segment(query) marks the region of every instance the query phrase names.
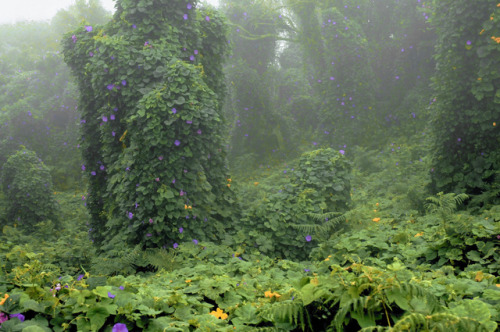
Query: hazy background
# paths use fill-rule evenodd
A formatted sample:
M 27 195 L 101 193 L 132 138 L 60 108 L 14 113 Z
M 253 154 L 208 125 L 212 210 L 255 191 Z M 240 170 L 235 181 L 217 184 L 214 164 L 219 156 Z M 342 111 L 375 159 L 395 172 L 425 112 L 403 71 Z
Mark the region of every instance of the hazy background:
M 15 1 L 5 0 L 0 0 L 0 24 L 11 24 L 20 21 L 30 21 L 50 20 L 56 14 L 58 10 L 67 8 L 75 2 L 74 0 L 19 0 Z M 112 12 L 114 12 L 114 0 L 101 0 L 103 7 Z M 218 6 L 218 0 L 209 0 L 205 2 Z

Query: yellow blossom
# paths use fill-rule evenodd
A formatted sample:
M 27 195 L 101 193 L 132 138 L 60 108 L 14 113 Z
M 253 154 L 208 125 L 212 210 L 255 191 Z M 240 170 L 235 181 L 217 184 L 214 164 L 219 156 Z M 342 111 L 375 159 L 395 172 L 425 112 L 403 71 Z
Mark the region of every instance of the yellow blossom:
M 9 297 L 8 293 L 7 295 L 6 293 L 4 296 L 0 301 L 0 305 L 3 305 L 5 302 Z
M 378 222 L 382 219 L 378 217 L 377 218 L 373 218 L 372 221 L 377 222 Z
M 214 311 L 210 312 L 210 315 L 212 315 L 219 319 L 223 319 L 223 320 L 228 318 L 228 315 L 225 313 L 224 313 L 222 309 L 218 308 Z
M 423 236 L 424 232 L 420 232 L 418 233 L 413 237 L 418 237 Z

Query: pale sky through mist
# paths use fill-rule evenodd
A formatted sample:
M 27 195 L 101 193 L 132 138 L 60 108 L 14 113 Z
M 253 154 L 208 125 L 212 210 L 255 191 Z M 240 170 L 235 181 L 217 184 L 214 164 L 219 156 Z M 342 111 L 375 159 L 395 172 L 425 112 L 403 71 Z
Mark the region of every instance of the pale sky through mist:
M 19 21 L 33 21 L 50 20 L 58 11 L 58 10 L 67 8 L 75 2 L 74 0 L 0 0 L 0 24 L 10 24 Z M 104 8 L 112 12 L 114 11 L 114 0 L 100 0 Z M 206 2 L 216 6 L 218 5 L 218 0 L 206 0 Z

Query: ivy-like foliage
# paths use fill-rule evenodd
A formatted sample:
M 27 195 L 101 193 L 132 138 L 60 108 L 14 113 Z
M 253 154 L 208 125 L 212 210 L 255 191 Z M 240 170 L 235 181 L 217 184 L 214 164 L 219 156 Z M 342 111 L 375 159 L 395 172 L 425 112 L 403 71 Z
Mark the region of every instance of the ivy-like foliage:
M 300 191 L 307 190 L 314 190 L 314 201 L 319 203 L 320 207 L 326 211 L 343 212 L 347 211 L 350 200 L 351 163 L 341 154 L 345 153 L 332 150 L 331 148 L 314 150 L 303 154 L 299 161 L 299 165 L 293 174 L 292 181 Z
M 500 166 L 500 157 L 498 127 L 497 123 L 500 115 L 500 41 L 500 8 L 495 0 L 483 0 L 471 2 L 466 0 L 456 1 L 435 1 L 435 14 L 432 21 L 439 37 L 437 41 L 435 58 L 438 65 L 433 84 L 436 94 L 432 123 L 435 135 L 433 185 L 435 191 L 452 191 L 459 192 L 465 190 L 470 194 L 478 194 L 487 190 L 497 176 L 495 172 Z
M 226 180 L 223 122 L 220 103 L 226 92 L 221 68 L 227 49 L 225 21 L 211 7 L 198 11 L 196 1 L 143 0 L 139 1 L 123 0 L 118 2 L 113 20 L 103 26 L 84 25 L 64 37 L 64 57 L 77 78 L 81 94 L 79 108 L 83 117 L 82 142 L 84 164 L 82 168 L 89 177 L 88 204 L 92 218 L 91 237 L 98 244 L 115 237 L 115 243 L 125 242 L 146 247 L 171 246 L 186 236 L 196 240 L 222 232 L 222 226 L 213 220 L 225 212 L 219 206 L 231 200 L 230 185 Z
M 7 203 L 6 215 L 9 224 L 16 224 L 23 229 L 31 229 L 37 223 L 41 221 L 48 220 L 57 221 L 56 213 L 57 209 L 52 194 L 52 181 L 48 167 L 38 158 L 34 152 L 24 148 L 9 157 L 7 161 L 4 165 L 1 180 L 2 187 Z

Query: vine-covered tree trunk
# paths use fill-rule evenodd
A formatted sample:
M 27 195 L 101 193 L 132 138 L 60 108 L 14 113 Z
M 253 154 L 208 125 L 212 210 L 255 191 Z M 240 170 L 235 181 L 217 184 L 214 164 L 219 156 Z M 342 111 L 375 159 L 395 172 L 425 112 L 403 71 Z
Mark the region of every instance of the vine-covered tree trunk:
M 224 136 L 224 120 L 220 110 L 225 91 L 222 63 L 227 51 L 226 27 L 223 18 L 212 8 L 198 9 L 195 1 L 179 0 L 119 0 L 113 20 L 103 26 L 82 25 L 64 38 L 64 55 L 79 83 L 80 95 L 80 109 L 83 119 L 82 142 L 85 164 L 82 168 L 89 177 L 89 207 L 92 215 L 91 236 L 100 246 L 106 242 L 140 244 L 145 247 L 172 246 L 186 237 L 190 240 L 214 239 L 223 235 L 222 217 L 231 198 L 230 185 L 225 167 Z

